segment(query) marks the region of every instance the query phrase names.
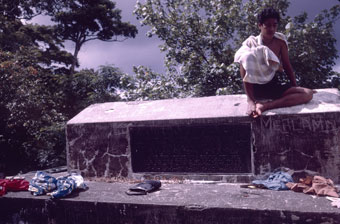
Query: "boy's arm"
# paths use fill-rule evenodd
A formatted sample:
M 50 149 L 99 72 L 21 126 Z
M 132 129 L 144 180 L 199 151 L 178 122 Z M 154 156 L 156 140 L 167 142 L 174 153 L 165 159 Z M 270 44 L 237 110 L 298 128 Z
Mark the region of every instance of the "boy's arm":
M 283 68 L 287 75 L 292 85 L 293 86 L 297 86 L 296 79 L 293 69 L 290 63 L 288 52 L 288 48 L 286 44 L 284 43 L 282 43 L 281 50 L 281 54 L 283 66 Z

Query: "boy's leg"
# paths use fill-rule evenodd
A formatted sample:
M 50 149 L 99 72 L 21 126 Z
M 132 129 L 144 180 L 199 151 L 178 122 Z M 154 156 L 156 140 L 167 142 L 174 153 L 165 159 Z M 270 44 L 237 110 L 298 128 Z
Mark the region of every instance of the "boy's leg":
M 277 108 L 293 106 L 306 103 L 310 101 L 313 97 L 313 90 L 301 87 L 291 87 L 282 94 L 284 95 L 280 98 L 272 101 L 266 102 L 257 102 L 256 105 L 256 113 L 260 116 L 264 111 Z
M 248 105 L 246 114 L 249 115 L 254 115 L 256 110 L 255 99 L 254 100 L 253 88 L 253 84 L 245 82 L 243 82 L 244 89 L 247 96 L 247 101 Z M 241 63 L 240 65 L 240 72 L 242 79 L 243 79 L 246 73 L 245 69 L 243 67 Z
M 256 106 L 255 101 L 253 95 L 253 84 L 245 82 L 242 84 L 244 84 L 244 88 L 247 96 L 247 101 L 248 105 L 246 114 L 249 115 L 253 116 L 256 110 Z

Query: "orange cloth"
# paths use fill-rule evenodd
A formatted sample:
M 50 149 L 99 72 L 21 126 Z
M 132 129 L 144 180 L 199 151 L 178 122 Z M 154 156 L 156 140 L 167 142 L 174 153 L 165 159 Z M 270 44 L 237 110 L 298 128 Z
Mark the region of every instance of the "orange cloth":
M 300 182 L 298 183 L 294 183 L 290 182 L 286 184 L 287 187 L 296 192 L 302 192 L 308 194 L 315 194 L 319 196 L 324 196 L 339 197 L 338 190 L 334 185 L 333 181 L 331 179 L 327 179 L 321 176 L 316 176 L 312 177 L 308 176 L 308 177 L 299 180 Z

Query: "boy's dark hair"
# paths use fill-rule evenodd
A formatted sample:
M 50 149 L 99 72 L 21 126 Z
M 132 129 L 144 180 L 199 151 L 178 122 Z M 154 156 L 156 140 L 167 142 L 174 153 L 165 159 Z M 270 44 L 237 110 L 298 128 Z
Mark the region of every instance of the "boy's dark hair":
M 262 24 L 264 23 L 266 19 L 273 18 L 277 19 L 278 24 L 280 21 L 280 16 L 279 14 L 275 9 L 271 8 L 266 8 L 264 9 L 258 14 L 257 19 L 258 24 Z

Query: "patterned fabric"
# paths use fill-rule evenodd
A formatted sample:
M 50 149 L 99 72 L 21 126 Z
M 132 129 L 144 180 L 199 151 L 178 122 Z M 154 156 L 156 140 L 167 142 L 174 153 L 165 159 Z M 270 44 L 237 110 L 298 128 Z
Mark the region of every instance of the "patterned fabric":
M 41 171 L 37 171 L 35 175 L 31 181 L 28 189 L 32 194 L 36 196 L 38 195 L 42 195 L 52 191 L 57 188 L 57 181 L 55 177 L 51 176 L 45 172 Z
M 243 79 L 244 82 L 262 84 L 268 83 L 274 76 L 276 72 L 279 68 L 280 62 L 279 58 L 275 54 L 275 53 L 266 46 L 263 45 L 262 35 L 256 36 L 251 36 L 244 41 L 241 48 L 237 51 L 234 58 L 234 62 L 241 63 L 244 69 L 245 69 L 246 73 Z M 288 45 L 285 35 L 281 33 L 276 32 L 274 35 L 275 37 L 284 41 Z
M 38 171 L 35 175 L 30 183 L 29 190 L 34 195 L 41 195 L 45 194 L 49 195 L 53 198 L 59 198 L 64 197 L 72 193 L 76 189 L 81 189 L 85 190 L 87 187 L 82 176 L 76 173 L 72 173 L 66 176 L 56 178 L 42 171 Z
M 53 198 L 57 198 L 64 197 L 72 193 L 73 190 L 77 189 L 81 189 L 86 190 L 87 188 L 87 186 L 85 184 L 82 176 L 78 174 L 74 173 L 71 174 L 67 176 L 57 178 L 57 189 L 54 191 L 48 194 L 49 195 Z

